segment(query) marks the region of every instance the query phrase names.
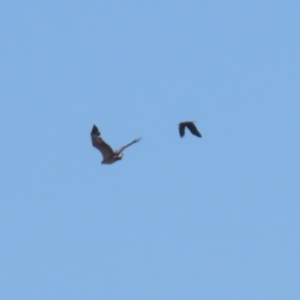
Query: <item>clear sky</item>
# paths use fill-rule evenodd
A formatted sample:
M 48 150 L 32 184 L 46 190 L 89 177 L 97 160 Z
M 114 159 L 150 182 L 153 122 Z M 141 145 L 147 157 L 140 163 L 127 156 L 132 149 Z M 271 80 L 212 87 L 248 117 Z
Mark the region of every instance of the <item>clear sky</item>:
M 300 1 L 11 1 L 2 0 L 0 4 L 0 126 L 1 130 L 0 169 L 0 300 L 92 299 L 115 300 L 155 299 L 254 300 L 300 300 L 300 188 L 299 184 L 300 166 Z M 142 137 L 142 141 L 125 150 L 124 159 L 112 165 L 101 165 L 102 155 L 91 145 L 90 134 L 93 123 L 98 126 L 104 139 L 115 149 L 137 137 Z M 187 134 L 182 140 L 178 134 L 178 122 L 193 119 L 204 137 L 200 138 Z

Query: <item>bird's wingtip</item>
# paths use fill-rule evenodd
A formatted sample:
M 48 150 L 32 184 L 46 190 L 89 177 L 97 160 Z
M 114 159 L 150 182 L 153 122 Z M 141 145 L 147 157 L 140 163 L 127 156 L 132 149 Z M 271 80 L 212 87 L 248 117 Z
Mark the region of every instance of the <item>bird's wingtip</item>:
M 95 134 L 99 136 L 100 136 L 100 132 L 96 125 L 94 124 L 92 128 L 91 135 Z

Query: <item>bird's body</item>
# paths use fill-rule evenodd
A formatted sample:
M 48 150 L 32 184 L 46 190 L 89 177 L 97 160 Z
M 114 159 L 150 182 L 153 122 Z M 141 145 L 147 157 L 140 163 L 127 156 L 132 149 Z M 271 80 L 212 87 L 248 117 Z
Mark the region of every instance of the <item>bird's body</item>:
M 202 137 L 200 132 L 198 130 L 193 122 L 189 121 L 187 121 L 179 123 L 179 131 L 180 137 L 183 137 L 185 133 L 185 127 L 187 127 L 189 129 L 192 134 L 198 137 Z
M 97 126 L 94 125 L 92 129 L 91 134 L 92 145 L 96 148 L 102 153 L 103 159 L 101 163 L 104 164 L 111 164 L 117 161 L 122 159 L 124 149 L 128 147 L 134 143 L 138 142 L 141 139 L 136 139 L 122 147 L 114 151 L 113 150 L 101 137 L 100 135 L 100 131 L 98 130 Z

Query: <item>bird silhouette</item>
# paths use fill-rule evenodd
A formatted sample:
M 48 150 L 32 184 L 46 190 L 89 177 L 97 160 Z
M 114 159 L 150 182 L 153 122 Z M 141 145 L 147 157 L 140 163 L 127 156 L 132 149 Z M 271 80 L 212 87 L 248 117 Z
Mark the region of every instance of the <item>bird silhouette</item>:
M 140 138 L 136 139 L 129 143 L 114 151 L 113 150 L 110 145 L 109 145 L 101 138 L 99 129 L 98 129 L 96 125 L 94 125 L 91 132 L 91 137 L 92 145 L 96 148 L 102 153 L 103 159 L 101 163 L 104 164 L 111 164 L 117 161 L 122 159 L 124 149 L 137 142 L 141 139 Z
M 193 135 L 197 136 L 198 137 L 202 137 L 201 133 L 198 130 L 195 125 L 192 121 L 187 121 L 179 123 L 179 131 L 180 137 L 183 137 L 185 134 L 185 127 L 187 127 Z

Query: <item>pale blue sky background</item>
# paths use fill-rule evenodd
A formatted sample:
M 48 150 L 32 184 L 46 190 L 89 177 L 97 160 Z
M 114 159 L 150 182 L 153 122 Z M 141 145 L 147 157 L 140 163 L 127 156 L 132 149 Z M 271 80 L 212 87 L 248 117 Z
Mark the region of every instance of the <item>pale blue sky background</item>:
M 300 1 L 9 1 L 1 0 L 0 5 L 0 109 L 1 115 L 0 196 L 0 299 L 72 299 L 140 299 L 222 299 L 234 300 L 261 299 L 300 299 L 300 206 L 299 201 L 300 149 Z M 93 123 L 98 126 L 105 140 L 116 148 L 141 135 L 142 141 L 127 149 L 123 160 L 113 165 L 101 165 L 101 154 L 91 146 L 90 133 Z M 178 135 L 177 124 L 183 120 L 195 120 L 204 138 L 200 139 L 188 134 L 181 140 Z

